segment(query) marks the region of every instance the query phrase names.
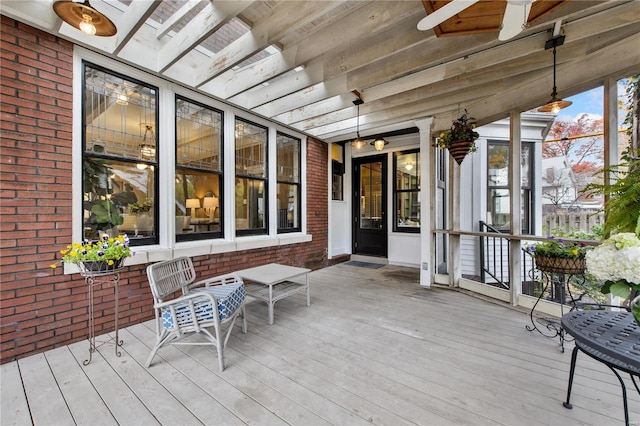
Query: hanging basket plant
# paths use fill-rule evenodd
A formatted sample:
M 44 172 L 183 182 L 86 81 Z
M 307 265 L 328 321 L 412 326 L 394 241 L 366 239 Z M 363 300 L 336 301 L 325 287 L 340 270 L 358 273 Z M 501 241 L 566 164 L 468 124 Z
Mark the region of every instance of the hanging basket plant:
M 452 126 L 449 130 L 442 132 L 436 140 L 436 146 L 442 149 L 448 149 L 450 154 L 459 165 L 460 165 L 468 153 L 476 152 L 475 140 L 480 136 L 475 130 L 475 119 L 469 116 L 466 109 L 464 114 L 460 117 L 452 122 Z

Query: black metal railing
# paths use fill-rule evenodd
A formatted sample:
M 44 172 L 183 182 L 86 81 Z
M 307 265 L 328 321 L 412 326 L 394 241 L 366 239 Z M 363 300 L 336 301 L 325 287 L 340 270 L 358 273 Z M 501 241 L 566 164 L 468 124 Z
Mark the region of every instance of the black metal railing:
M 493 237 L 480 236 L 480 243 L 481 269 L 481 282 L 497 286 L 505 289 L 509 289 L 509 262 L 510 258 L 509 253 L 508 240 L 499 236 Z M 480 232 L 490 232 L 499 234 L 502 232 L 480 220 L 479 225 Z M 494 281 L 489 280 L 489 276 Z
M 503 232 L 480 220 L 479 225 L 480 232 L 495 233 L 496 237 L 480 236 L 480 243 L 481 269 L 481 281 L 487 284 L 506 289 L 510 289 L 509 275 L 510 265 L 510 259 L 509 242 L 508 238 L 500 236 Z M 541 285 L 534 275 L 534 262 L 533 257 L 523 247 L 521 252 L 522 280 L 522 293 L 529 295 L 537 295 L 541 289 Z

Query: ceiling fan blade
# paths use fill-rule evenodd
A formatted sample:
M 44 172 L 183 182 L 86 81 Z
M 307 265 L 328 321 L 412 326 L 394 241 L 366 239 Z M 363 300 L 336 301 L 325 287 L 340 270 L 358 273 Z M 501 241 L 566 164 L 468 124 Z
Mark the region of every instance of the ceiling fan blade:
M 424 31 L 431 29 L 465 9 L 480 1 L 478 0 L 453 0 L 422 19 L 417 25 L 417 30 Z
M 498 38 L 499 40 L 504 41 L 508 40 L 514 37 L 524 29 L 527 22 L 531 6 L 534 0 L 508 0 L 503 18 L 501 29 Z

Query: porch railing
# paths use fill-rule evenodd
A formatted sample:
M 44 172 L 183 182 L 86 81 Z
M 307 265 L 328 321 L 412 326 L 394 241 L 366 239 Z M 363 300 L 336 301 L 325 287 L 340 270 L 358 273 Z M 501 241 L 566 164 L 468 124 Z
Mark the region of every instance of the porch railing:
M 480 236 L 480 242 L 481 272 L 480 274 L 481 282 L 499 287 L 505 289 L 510 289 L 509 276 L 510 255 L 509 252 L 509 239 L 504 236 L 501 236 L 502 232 L 483 221 L 479 221 L 479 230 L 483 233 L 495 233 L 496 237 L 484 235 Z M 534 262 L 533 257 L 523 248 L 521 252 L 522 278 L 522 294 L 535 295 L 541 290 L 541 284 L 533 277 Z

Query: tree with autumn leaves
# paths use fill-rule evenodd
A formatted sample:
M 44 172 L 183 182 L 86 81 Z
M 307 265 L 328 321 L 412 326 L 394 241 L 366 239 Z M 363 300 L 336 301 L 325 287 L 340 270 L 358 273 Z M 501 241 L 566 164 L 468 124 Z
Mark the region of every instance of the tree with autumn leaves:
M 558 157 L 564 159 L 563 167 L 557 167 L 550 173 L 543 173 L 543 177 L 547 191 L 542 195 L 558 208 L 562 205 L 565 207 L 574 205 L 579 201 L 586 201 L 587 197 L 582 192 L 587 185 L 594 182 L 595 173 L 603 168 L 603 149 L 602 142 L 603 118 L 595 118 L 587 114 L 581 114 L 576 121 L 568 121 L 556 120 L 548 134 L 547 140 L 542 144 L 542 158 L 551 158 Z
M 563 171 L 568 176 L 556 175 L 543 175 L 548 187 L 557 187 L 556 191 L 547 192 L 544 196 L 550 200 L 552 204 L 567 204 L 567 194 L 572 194 L 571 204 L 607 195 L 605 232 L 636 232 L 640 235 L 640 74 L 625 80 L 625 96 L 618 102 L 626 114 L 622 127 L 624 131 L 619 132 L 619 146 L 620 156 L 616 165 L 603 169 L 603 119 L 583 114 L 574 122 L 555 121 L 542 148 L 543 158 L 564 157 L 569 167 Z M 611 181 L 605 184 L 604 177 L 608 173 L 611 177 Z

